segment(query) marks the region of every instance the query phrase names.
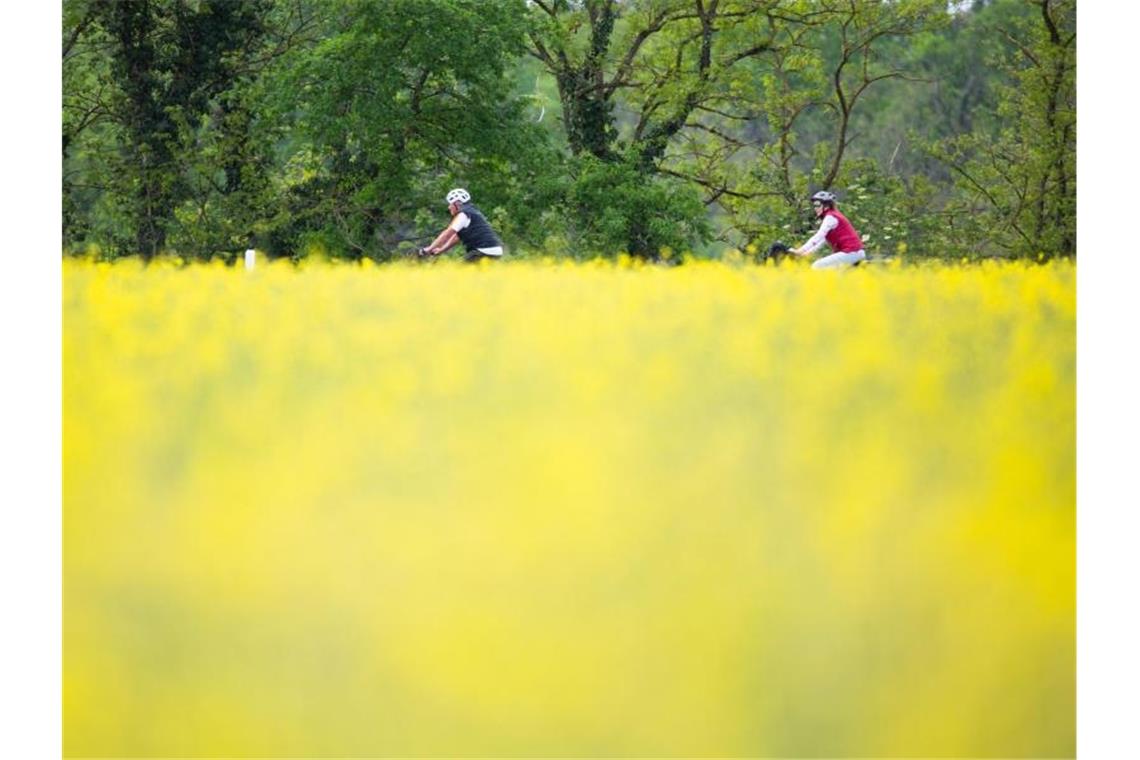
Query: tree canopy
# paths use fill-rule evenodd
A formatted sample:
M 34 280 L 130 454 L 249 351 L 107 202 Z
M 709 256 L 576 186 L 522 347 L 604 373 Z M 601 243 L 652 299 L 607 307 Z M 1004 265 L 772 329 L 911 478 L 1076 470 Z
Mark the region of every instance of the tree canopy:
M 755 251 L 776 238 L 794 238 L 811 230 L 807 198 L 814 189 L 832 189 L 872 250 L 913 255 L 1050 257 L 1075 255 L 1075 0 L 879 0 L 392 0 L 362 3 L 349 0 L 65 0 L 63 7 L 63 234 L 66 251 L 150 257 L 168 251 L 192 258 L 231 257 L 252 244 L 275 256 L 325 255 L 386 260 L 430 234 L 444 220 L 443 195 L 452 186 L 466 186 L 516 254 L 583 256 L 628 253 L 653 259 L 683 251 L 715 256 L 730 246 Z

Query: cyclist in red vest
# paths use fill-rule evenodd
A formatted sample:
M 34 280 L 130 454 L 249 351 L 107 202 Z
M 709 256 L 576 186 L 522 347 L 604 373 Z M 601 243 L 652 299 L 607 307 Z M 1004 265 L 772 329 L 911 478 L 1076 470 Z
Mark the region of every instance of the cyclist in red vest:
M 810 255 L 826 242 L 834 252 L 814 262 L 811 268 L 818 269 L 851 266 L 865 260 L 866 256 L 861 239 L 847 218 L 836 209 L 836 195 L 828 191 L 820 191 L 811 196 L 812 204 L 817 218 L 821 220 L 821 227 L 808 241 L 798 248 L 789 249 L 791 253 L 803 256 Z

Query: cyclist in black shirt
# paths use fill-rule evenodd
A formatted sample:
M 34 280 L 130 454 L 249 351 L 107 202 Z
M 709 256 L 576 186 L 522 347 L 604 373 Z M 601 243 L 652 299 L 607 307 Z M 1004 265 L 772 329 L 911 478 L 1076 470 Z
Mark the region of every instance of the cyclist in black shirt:
M 428 247 L 421 249 L 421 255 L 437 255 L 451 248 L 459 242 L 463 242 L 467 252 L 464 261 L 476 262 L 485 258 L 497 260 L 503 255 L 502 242 L 490 226 L 482 212 L 471 203 L 471 196 L 465 189 L 457 188 L 450 191 L 445 198 L 453 220 Z

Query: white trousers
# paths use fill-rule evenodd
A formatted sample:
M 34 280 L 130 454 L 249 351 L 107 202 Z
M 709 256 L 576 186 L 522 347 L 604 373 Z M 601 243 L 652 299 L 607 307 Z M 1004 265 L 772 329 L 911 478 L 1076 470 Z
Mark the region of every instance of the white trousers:
M 812 268 L 815 269 L 835 268 L 849 266 L 866 259 L 865 250 L 861 250 L 853 252 L 844 252 L 834 253 L 813 262 Z

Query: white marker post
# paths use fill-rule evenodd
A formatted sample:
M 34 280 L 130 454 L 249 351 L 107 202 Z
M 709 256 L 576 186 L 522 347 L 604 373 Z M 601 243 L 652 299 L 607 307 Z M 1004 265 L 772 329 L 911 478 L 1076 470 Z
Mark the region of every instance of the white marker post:
M 254 269 L 256 256 L 255 249 L 250 248 L 245 251 L 244 259 L 245 269 L 250 270 Z

